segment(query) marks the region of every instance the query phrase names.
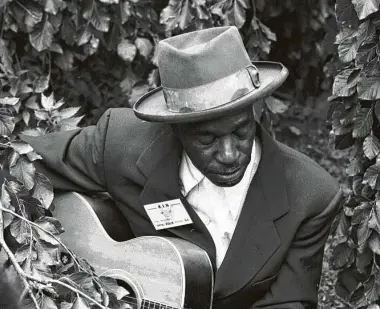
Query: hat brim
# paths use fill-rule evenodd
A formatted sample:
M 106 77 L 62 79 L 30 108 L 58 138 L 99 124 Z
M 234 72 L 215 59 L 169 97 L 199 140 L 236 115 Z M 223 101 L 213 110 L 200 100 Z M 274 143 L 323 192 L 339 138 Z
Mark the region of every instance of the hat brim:
M 145 94 L 134 104 L 133 109 L 137 117 L 144 120 L 152 122 L 184 123 L 208 120 L 220 117 L 231 111 L 240 109 L 253 104 L 260 99 L 268 96 L 284 82 L 289 73 L 287 68 L 283 64 L 276 62 L 262 61 L 252 62 L 258 69 L 260 82 L 260 87 L 253 90 L 241 97 L 237 99 L 216 107 L 201 111 L 183 112 L 173 112 L 167 109 L 162 87 L 159 87 Z

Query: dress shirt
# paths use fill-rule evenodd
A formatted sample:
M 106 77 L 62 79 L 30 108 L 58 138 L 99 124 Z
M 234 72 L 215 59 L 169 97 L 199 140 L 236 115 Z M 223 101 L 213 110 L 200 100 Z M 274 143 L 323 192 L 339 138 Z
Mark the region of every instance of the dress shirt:
M 196 168 L 184 150 L 182 156 L 179 173 L 182 186 L 181 192 L 206 226 L 212 237 L 216 248 L 216 265 L 219 268 L 225 256 L 233 234 L 252 179 L 256 172 L 258 167 L 261 155 L 261 147 L 259 141 L 255 139 L 253 145 L 251 159 L 242 179 L 239 183 L 231 187 L 221 187 L 214 184 L 207 178 Z

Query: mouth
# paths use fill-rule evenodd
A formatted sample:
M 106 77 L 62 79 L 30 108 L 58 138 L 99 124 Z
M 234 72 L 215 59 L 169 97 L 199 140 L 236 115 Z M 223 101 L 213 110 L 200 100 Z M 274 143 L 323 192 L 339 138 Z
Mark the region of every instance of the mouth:
M 223 170 L 221 171 L 210 173 L 215 177 L 216 175 L 216 177 L 227 180 L 232 180 L 239 177 L 240 176 L 241 168 L 242 167 L 240 167 L 232 169 L 227 170 Z
M 222 171 L 217 173 L 214 173 L 222 176 L 232 176 L 236 174 L 240 171 L 241 168 L 239 167 L 234 169 Z

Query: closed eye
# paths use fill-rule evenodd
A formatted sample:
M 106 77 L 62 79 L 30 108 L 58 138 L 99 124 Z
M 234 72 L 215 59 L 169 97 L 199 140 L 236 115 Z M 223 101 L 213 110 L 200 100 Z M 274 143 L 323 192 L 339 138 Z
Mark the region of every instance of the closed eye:
M 210 135 L 201 135 L 199 138 L 199 142 L 203 145 L 210 145 L 214 142 L 215 138 L 214 136 Z
M 244 128 L 239 128 L 239 129 L 234 131 L 235 134 L 239 137 L 244 137 L 249 131 L 249 127 L 247 126 L 242 127 Z

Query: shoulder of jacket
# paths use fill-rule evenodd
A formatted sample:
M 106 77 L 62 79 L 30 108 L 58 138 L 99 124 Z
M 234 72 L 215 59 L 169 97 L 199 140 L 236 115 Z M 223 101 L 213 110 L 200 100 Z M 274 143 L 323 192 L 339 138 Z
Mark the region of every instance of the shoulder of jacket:
M 304 154 L 281 143 L 277 142 L 279 148 L 284 157 L 284 167 L 287 179 L 288 179 L 288 189 L 293 196 L 299 196 L 299 200 L 305 205 L 312 205 L 309 210 L 302 209 L 307 212 L 311 211 L 314 214 L 322 212 L 330 203 L 340 190 L 340 186 L 337 180 L 333 177 L 322 167 L 312 159 Z M 304 207 L 303 205 L 299 205 L 299 207 Z
M 164 130 L 168 128 L 168 124 L 150 122 L 144 121 L 136 117 L 132 109 L 128 108 L 112 108 L 106 111 L 105 115 L 109 117 L 108 121 L 106 137 L 106 150 L 109 155 L 114 158 L 123 157 L 127 154 L 131 159 L 136 161 L 142 153 L 162 132 Z

